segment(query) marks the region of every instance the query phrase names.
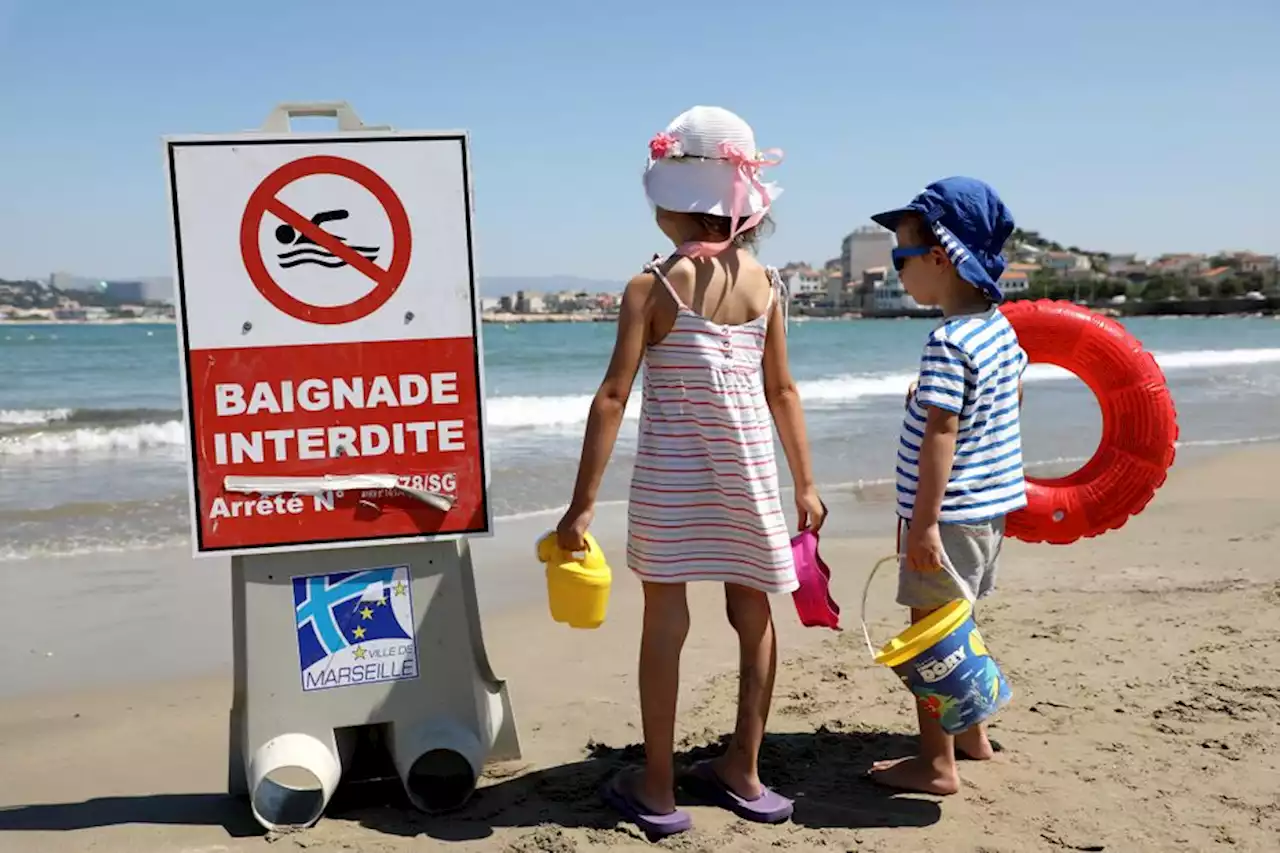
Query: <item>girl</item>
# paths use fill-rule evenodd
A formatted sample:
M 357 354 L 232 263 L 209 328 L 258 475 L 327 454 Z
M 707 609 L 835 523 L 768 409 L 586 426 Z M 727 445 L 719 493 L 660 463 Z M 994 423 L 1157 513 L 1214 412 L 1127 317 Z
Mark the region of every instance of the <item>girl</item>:
M 757 153 L 752 129 L 737 115 L 717 107 L 693 107 L 651 140 L 644 185 L 659 227 L 677 248 L 669 258 L 652 263 L 624 289 L 613 356 L 591 407 L 572 503 L 556 530 L 562 548 L 579 551 L 640 363 L 646 364 L 639 436 L 628 510 L 628 564 L 643 583 L 645 605 L 639 667 L 640 699 L 646 758 L 643 773 L 623 773 L 608 782 L 603 795 L 613 807 L 653 837 L 690 829 L 690 815 L 675 808 L 673 754 L 680 654 L 690 626 L 685 584 L 691 581 L 724 582 L 728 620 L 740 639 L 740 686 L 736 727 L 725 755 L 694 767 L 680 781 L 687 792 L 753 821 L 780 822 L 790 818 L 793 803 L 760 784 L 758 761 L 776 669 L 776 646 L 768 596 L 798 588 L 778 486 L 771 422 L 776 425 L 794 480 L 799 526 L 819 529 L 826 515 L 814 483 L 800 400 L 788 367 L 785 331 L 786 294 L 775 269 L 762 267 L 750 253 L 778 188 L 760 183 L 760 169 L 780 161 L 780 152 Z

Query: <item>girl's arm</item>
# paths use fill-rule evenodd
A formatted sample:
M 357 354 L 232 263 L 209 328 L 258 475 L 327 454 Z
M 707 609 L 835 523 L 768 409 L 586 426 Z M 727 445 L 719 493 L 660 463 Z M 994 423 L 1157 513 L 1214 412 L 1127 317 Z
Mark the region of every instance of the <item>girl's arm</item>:
M 646 347 L 655 278 L 652 274 L 643 274 L 632 279 L 625 288 L 620 307 L 616 341 L 606 374 L 591 404 L 572 501 L 557 529 L 561 548 L 577 551 L 584 547 L 583 536 L 591 522 L 599 486 L 611 455 L 634 381 Z
M 784 315 L 779 299 L 775 299 L 765 341 L 763 361 L 766 400 L 776 426 L 790 468 L 795 489 L 799 527 L 817 531 L 825 520 L 826 511 L 817 493 L 802 406 L 796 385 L 789 369 Z

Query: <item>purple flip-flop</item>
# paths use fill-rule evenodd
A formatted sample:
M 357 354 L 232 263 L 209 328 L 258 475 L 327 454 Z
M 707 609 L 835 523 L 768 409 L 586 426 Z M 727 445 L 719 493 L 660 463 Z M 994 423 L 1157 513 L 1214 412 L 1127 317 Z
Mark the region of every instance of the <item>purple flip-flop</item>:
M 794 809 L 794 802 L 766 787 L 758 798 L 750 800 L 743 798 L 730 789 L 720 778 L 710 761 L 696 763 L 681 779 L 681 785 L 690 794 L 707 803 L 727 810 L 748 821 L 770 824 L 784 822 L 792 816 Z
M 615 775 L 606 782 L 601 791 L 602 797 L 606 803 L 625 818 L 635 824 L 651 839 L 663 838 L 687 831 L 693 827 L 692 818 L 688 813 L 679 809 L 667 814 L 655 814 L 634 796 L 627 783 L 628 771 L 624 771 Z

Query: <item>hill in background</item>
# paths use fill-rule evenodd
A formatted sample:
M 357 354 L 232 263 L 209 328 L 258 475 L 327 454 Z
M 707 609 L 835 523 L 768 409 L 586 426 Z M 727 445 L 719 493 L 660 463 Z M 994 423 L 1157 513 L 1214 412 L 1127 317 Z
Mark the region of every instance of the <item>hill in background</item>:
M 626 283 L 622 281 L 594 279 L 568 275 L 549 275 L 547 276 L 489 276 L 480 278 L 480 292 L 483 297 L 495 298 L 521 291 L 544 293 L 555 293 L 567 291 L 593 293 L 620 293 Z
M 479 278 L 479 288 L 481 297 L 496 298 L 522 291 L 548 294 L 566 291 L 596 293 L 616 293 L 621 291 L 624 285 L 622 281 L 594 279 L 568 275 L 549 275 L 545 276 L 492 276 Z M 142 282 L 146 300 L 170 304 L 174 303 L 172 278 L 165 276 L 149 276 L 117 280 Z M 59 272 L 57 284 L 59 290 L 70 293 L 98 290 L 99 279 Z

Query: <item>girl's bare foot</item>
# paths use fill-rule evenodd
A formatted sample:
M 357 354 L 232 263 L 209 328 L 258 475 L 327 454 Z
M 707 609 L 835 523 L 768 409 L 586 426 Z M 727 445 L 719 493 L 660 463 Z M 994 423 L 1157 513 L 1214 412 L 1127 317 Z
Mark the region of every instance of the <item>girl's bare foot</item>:
M 743 771 L 732 767 L 726 757 L 722 757 L 712 761 L 712 769 L 721 782 L 736 794 L 746 800 L 754 800 L 760 797 L 764 789 L 759 777 L 753 773 Z
M 676 811 L 674 787 L 669 781 L 652 779 L 647 772 L 641 771 L 626 778 L 623 782 L 637 801 L 655 814 L 663 815 Z
M 950 770 L 936 768 L 934 764 L 919 756 L 914 756 L 906 758 L 876 762 L 867 776 L 875 783 L 896 790 L 945 796 L 957 793 L 960 788 L 960 779 L 953 766 Z

